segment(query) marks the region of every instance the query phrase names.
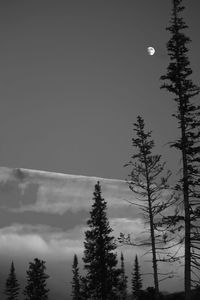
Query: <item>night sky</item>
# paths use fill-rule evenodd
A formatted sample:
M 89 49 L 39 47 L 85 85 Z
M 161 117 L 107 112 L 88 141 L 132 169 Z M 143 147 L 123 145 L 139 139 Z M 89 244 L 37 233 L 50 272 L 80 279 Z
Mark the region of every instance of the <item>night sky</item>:
M 128 170 L 122 166 L 128 162 L 132 153 L 131 139 L 132 135 L 132 126 L 139 114 L 143 117 L 157 144 L 156 150 L 167 162 L 167 166 L 173 171 L 177 171 L 179 158 L 175 150 L 169 149 L 168 142 L 174 140 L 178 135 L 176 120 L 171 116 L 175 111 L 175 105 L 170 94 L 160 88 L 160 76 L 165 74 L 169 60 L 167 55 L 166 44 L 170 35 L 164 28 L 168 26 L 171 13 L 171 0 L 53 0 L 15 1 L 0 1 L 0 142 L 0 165 L 11 169 L 2 168 L 0 181 L 1 203 L 0 217 L 1 237 L 15 233 L 13 239 L 19 245 L 16 251 L 16 259 L 20 270 L 20 245 L 26 245 L 28 254 L 32 243 L 38 247 L 34 250 L 48 258 L 50 267 L 54 270 L 55 259 L 54 254 L 59 246 L 68 249 L 66 270 L 62 260 L 59 265 L 66 277 L 66 282 L 70 280 L 70 267 L 73 251 L 68 248 L 70 239 L 75 239 L 80 253 L 80 242 L 88 213 L 93 191 L 93 186 L 98 178 L 105 178 L 113 180 L 120 192 L 122 181 L 128 176 Z M 200 2 L 196 0 L 185 0 L 186 9 L 183 16 L 189 27 L 188 34 L 192 40 L 189 54 L 193 71 L 194 82 L 199 86 L 200 78 L 200 70 L 199 55 L 200 51 L 199 34 L 200 23 L 199 18 Z M 143 226 L 142 218 L 137 218 L 135 213 L 131 214 L 124 201 L 124 211 L 111 208 L 109 212 L 113 227 L 117 218 L 125 219 L 125 231 L 131 227 L 129 222 L 139 222 Z M 34 183 L 27 179 L 28 183 L 25 187 L 14 179 L 13 168 L 21 168 L 48 171 L 40 177 L 41 172 L 36 173 Z M 80 209 L 80 203 L 73 196 L 79 183 L 79 175 L 85 176 L 80 191 L 85 191 L 83 202 L 87 204 Z M 12 244 L 8 243 L 6 238 L 1 238 L 0 248 L 4 249 L 5 258 Z M 68 174 L 67 188 L 61 188 L 64 184 L 60 176 L 54 173 L 72 174 L 73 180 Z M 147 46 L 154 46 L 156 51 L 154 56 L 147 55 Z M 57 203 L 51 204 L 54 193 L 61 195 Z M 127 192 L 123 186 L 119 199 L 121 203 Z M 134 253 L 130 254 L 131 250 L 127 250 L 127 257 L 134 257 Z M 51 190 L 49 181 L 52 175 L 54 179 Z M 65 250 L 60 250 L 64 260 Z M 178 280 L 177 289 L 182 288 Z M 112 190 L 108 189 L 108 199 Z M 40 197 L 39 191 L 46 197 Z M 9 262 L 10 257 L 3 261 Z M 167 284 L 162 289 L 168 288 Z

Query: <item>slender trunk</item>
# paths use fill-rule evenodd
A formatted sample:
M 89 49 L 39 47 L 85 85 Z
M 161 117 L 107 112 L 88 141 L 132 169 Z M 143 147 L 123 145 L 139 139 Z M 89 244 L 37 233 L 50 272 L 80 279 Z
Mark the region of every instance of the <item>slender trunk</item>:
M 190 217 L 188 195 L 186 191 L 184 191 L 185 212 L 185 272 L 184 277 L 185 275 L 185 283 L 184 281 L 185 289 L 185 298 L 186 300 L 190 300 L 191 298 L 191 252 L 190 231 Z
M 159 290 L 158 273 L 157 266 L 156 249 L 155 242 L 154 227 L 152 211 L 151 198 L 149 197 L 150 195 L 148 195 L 149 210 L 150 228 L 151 237 L 152 251 L 152 258 L 154 274 L 155 293 L 155 299 L 158 300 L 159 298 Z M 149 192 L 147 193 L 149 194 Z
M 185 298 L 186 300 L 190 300 L 191 298 L 191 245 L 190 234 L 191 228 L 190 213 L 189 194 L 188 173 L 187 159 L 186 152 L 186 141 L 185 122 L 185 118 L 182 105 L 182 101 L 180 100 L 181 122 L 182 145 L 182 149 L 183 169 L 183 193 L 184 201 L 185 223 L 185 263 L 184 278 Z
M 155 299 L 158 300 L 159 298 L 159 288 L 158 275 L 157 264 L 156 251 L 155 240 L 154 227 L 154 223 L 152 209 L 151 196 L 150 189 L 150 185 L 148 172 L 147 167 L 147 162 L 146 164 L 146 170 L 147 188 L 148 201 L 149 211 L 150 229 L 151 238 L 152 250 L 152 256 L 153 268 L 155 291 Z M 146 162 L 146 159 L 145 160 Z

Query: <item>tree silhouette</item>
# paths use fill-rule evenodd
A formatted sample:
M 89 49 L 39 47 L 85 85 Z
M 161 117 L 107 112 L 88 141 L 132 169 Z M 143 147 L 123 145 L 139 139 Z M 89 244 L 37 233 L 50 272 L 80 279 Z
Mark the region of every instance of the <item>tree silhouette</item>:
M 171 37 L 167 44 L 168 54 L 170 58 L 170 62 L 167 68 L 167 73 L 160 78 L 166 82 L 160 87 L 166 89 L 174 95 L 174 99 L 176 103 L 176 111 L 173 115 L 177 120 L 180 133 L 180 137 L 170 145 L 179 151 L 182 158 L 181 177 L 175 189 L 181 193 L 179 207 L 184 206 L 184 213 L 177 212 L 176 216 L 171 217 L 172 225 L 177 225 L 176 229 L 181 227 L 180 222 L 184 222 L 184 244 L 185 248 L 184 277 L 185 292 L 186 300 L 191 299 L 191 291 L 192 281 L 200 282 L 197 274 L 200 266 L 199 261 L 200 240 L 199 227 L 196 221 L 200 216 L 199 203 L 200 191 L 199 187 L 200 183 L 200 117 L 200 106 L 195 104 L 192 98 L 199 93 L 199 88 L 194 84 L 190 78 L 192 72 L 189 59 L 187 55 L 188 50 L 187 45 L 191 40 L 184 34 L 183 30 L 187 29 L 188 27 L 180 15 L 185 8 L 182 4 L 182 0 L 173 0 L 172 17 L 171 15 L 170 26 L 166 28 L 170 33 Z M 196 281 L 194 276 L 197 276 Z
M 80 280 L 78 264 L 78 259 L 76 254 L 75 253 L 72 267 L 73 278 L 72 279 L 72 299 L 75 300 L 80 300 Z
M 118 287 L 119 291 L 119 299 L 122 300 L 126 300 L 127 298 L 127 277 L 125 273 L 124 258 L 123 253 L 121 253 L 121 273 L 119 279 L 119 283 Z
M 137 254 L 135 257 L 134 269 L 132 275 L 132 293 L 133 297 L 136 297 L 134 298 L 139 299 L 140 295 L 141 295 L 142 287 L 142 280 L 141 276 L 139 263 L 138 261 Z
M 131 172 L 127 181 L 129 187 L 134 193 L 136 201 L 130 203 L 137 206 L 143 213 L 145 219 L 149 225 L 149 230 L 150 238 L 141 241 L 140 243 L 132 241 L 129 234 L 127 238 L 122 232 L 120 235 L 119 242 L 135 246 L 149 246 L 152 254 L 153 271 L 156 299 L 159 299 L 159 294 L 158 261 L 164 261 L 161 254 L 161 250 L 165 250 L 162 244 L 166 244 L 167 240 L 165 230 L 157 219 L 161 217 L 163 212 L 173 204 L 173 194 L 169 190 L 166 194 L 166 190 L 169 188 L 167 181 L 170 175 L 170 171 L 165 177 L 161 176 L 164 170 L 165 164 L 161 162 L 161 155 L 154 155 L 153 152 L 155 144 L 151 137 L 151 131 L 147 132 L 145 128 L 144 120 L 138 115 L 137 121 L 134 125 L 135 136 L 132 139 L 132 144 L 134 148 L 134 153 L 129 163 L 125 165 L 131 167 Z M 156 254 L 159 250 L 159 256 Z
M 96 299 L 103 300 L 116 299 L 117 289 L 119 278 L 120 270 L 116 268 L 117 264 L 117 255 L 113 252 L 116 248 L 116 245 L 114 241 L 114 237 L 110 235 L 112 231 L 109 224 L 106 214 L 107 202 L 101 197 L 101 187 L 98 181 L 95 187 L 92 209 L 90 213 L 90 218 L 87 222 L 89 229 L 85 233 L 85 238 L 84 247 L 85 247 L 83 260 L 85 265 L 84 266 L 87 272 L 86 277 L 87 282 L 88 290 L 90 297 L 89 299 Z
M 16 276 L 14 264 L 13 262 L 11 263 L 10 272 L 6 281 L 5 288 L 5 290 L 6 300 L 17 300 L 18 298 L 20 287 L 17 279 Z
M 26 296 L 25 300 L 46 300 L 48 299 L 48 295 L 49 289 L 46 288 L 47 282 L 46 284 L 46 280 L 50 277 L 45 273 L 46 268 L 45 263 L 45 261 L 40 260 L 37 258 L 35 258 L 34 261 L 29 263 L 29 268 L 27 271 L 27 284 L 24 290 L 24 295 Z

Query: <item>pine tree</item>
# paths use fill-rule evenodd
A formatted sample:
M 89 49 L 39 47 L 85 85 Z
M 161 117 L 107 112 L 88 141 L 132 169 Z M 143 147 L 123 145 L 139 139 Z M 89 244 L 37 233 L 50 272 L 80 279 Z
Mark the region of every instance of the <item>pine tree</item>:
M 188 28 L 180 15 L 185 8 L 182 4 L 182 0 L 172 0 L 173 5 L 170 26 L 166 28 L 170 33 L 171 37 L 167 44 L 168 54 L 170 58 L 170 62 L 167 70 L 167 74 L 161 77 L 162 80 L 168 80 L 160 87 L 166 89 L 174 95 L 174 99 L 177 107 L 176 112 L 173 116 L 177 119 L 180 136 L 171 146 L 176 148 L 179 151 L 182 158 L 181 178 L 175 188 L 183 195 L 181 196 L 184 209 L 184 232 L 185 254 L 185 263 L 184 280 L 186 300 L 191 299 L 191 291 L 192 279 L 191 275 L 193 271 L 192 268 L 199 269 L 200 266 L 199 261 L 200 257 L 198 253 L 200 240 L 199 236 L 198 227 L 195 223 L 200 215 L 198 205 L 199 207 L 200 188 L 199 190 L 200 180 L 200 117 L 200 106 L 195 104 L 192 98 L 199 93 L 199 88 L 194 84 L 190 78 L 192 72 L 189 59 L 187 55 L 188 50 L 187 45 L 191 40 L 187 37 L 183 31 Z M 177 216 L 177 222 L 182 221 L 182 217 Z
M 47 284 L 46 281 L 49 277 L 45 272 L 46 268 L 45 263 L 45 261 L 40 260 L 37 258 L 35 258 L 34 261 L 29 263 L 29 268 L 27 272 L 27 284 L 24 291 L 24 295 L 26 296 L 25 300 L 48 300 L 48 295 L 49 291 L 46 287 Z
M 15 269 L 13 261 L 11 264 L 10 272 L 6 281 L 5 290 L 6 300 L 17 300 L 18 298 L 20 287 L 17 279 L 16 276 Z
M 135 257 L 134 269 L 132 275 L 132 293 L 133 297 L 136 297 L 134 298 L 139 299 L 142 289 L 142 280 L 141 276 L 139 263 L 138 261 L 137 254 Z
M 161 162 L 161 155 L 157 155 L 153 154 L 154 146 L 155 146 L 154 142 L 151 138 L 151 131 L 146 132 L 143 118 L 138 115 L 137 121 L 134 125 L 135 136 L 132 139 L 132 144 L 134 148 L 134 154 L 130 162 L 124 166 L 131 166 L 131 172 L 127 181 L 129 187 L 134 193 L 137 199 L 131 204 L 138 206 L 144 214 L 145 219 L 147 219 L 149 224 L 150 239 L 137 243 L 131 241 L 129 234 L 126 239 L 123 233 L 120 234 L 119 242 L 135 246 L 150 246 L 152 255 L 153 270 L 154 282 L 156 294 L 156 299 L 159 299 L 158 260 L 157 253 L 158 247 L 160 253 L 161 242 L 165 243 L 163 229 L 158 230 L 157 222 L 156 218 L 173 203 L 173 193 L 169 192 L 167 198 L 163 195 L 168 187 L 167 181 L 170 175 L 170 171 L 164 178 L 162 175 L 166 163 Z M 163 256 L 165 255 L 164 248 L 163 246 Z M 159 260 L 162 259 L 160 254 Z
M 122 300 L 126 300 L 127 298 L 127 276 L 125 274 L 124 257 L 122 252 L 121 255 L 121 272 L 120 276 L 118 290 L 119 288 L 119 299 Z
M 87 272 L 86 277 L 90 299 L 97 300 L 104 300 L 115 299 L 117 289 L 118 281 L 120 270 L 116 268 L 117 262 L 117 255 L 113 252 L 116 248 L 116 245 L 114 241 L 114 237 L 110 235 L 112 231 L 109 224 L 106 214 L 107 202 L 101 197 L 101 187 L 98 181 L 95 187 L 92 209 L 90 213 L 90 218 L 87 223 L 90 229 L 85 232 L 85 238 L 84 247 L 85 247 L 83 260 L 85 264 L 84 267 Z
M 72 267 L 73 278 L 72 279 L 72 299 L 75 300 L 80 300 L 80 280 L 78 264 L 78 259 L 76 254 L 75 253 Z

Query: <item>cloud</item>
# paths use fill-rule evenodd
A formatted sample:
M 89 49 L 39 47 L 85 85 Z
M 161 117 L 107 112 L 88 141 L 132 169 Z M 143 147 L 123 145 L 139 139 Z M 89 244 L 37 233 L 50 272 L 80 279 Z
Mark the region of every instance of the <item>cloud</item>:
M 129 189 L 125 181 L 120 180 L 100 178 L 75 175 L 60 174 L 56 173 L 34 170 L 0 168 L 0 191 L 4 191 L 4 195 L 1 199 L 11 198 L 11 202 L 13 203 L 13 208 L 9 206 L 8 209 L 14 212 L 22 212 L 29 211 L 56 214 L 63 214 L 68 211 L 76 212 L 83 210 L 88 211 L 92 204 L 93 193 L 95 185 L 99 179 L 102 189 L 102 195 L 108 203 L 108 207 L 113 208 L 116 210 L 129 205 L 127 201 L 131 201 L 133 198 L 133 194 Z M 12 186 L 13 193 L 12 194 L 10 188 L 5 191 L 5 181 L 7 185 Z M 8 201 L 1 202 L 1 207 L 6 208 Z
M 88 228 L 86 224 L 76 226 L 70 230 L 64 231 L 62 229 L 45 225 L 39 225 L 21 224 L 17 223 L 0 229 L 0 248 L 1 253 L 13 253 L 13 255 L 24 255 L 24 253 L 33 253 L 47 257 L 51 257 L 51 259 L 58 259 L 62 260 L 73 256 L 73 253 L 83 253 L 83 244 L 85 237 L 85 232 Z M 123 218 L 114 218 L 110 220 L 110 225 L 113 230 L 112 234 L 116 237 L 118 237 L 120 232 L 128 233 L 132 232 L 133 235 L 136 236 L 144 229 L 144 225 L 142 220 L 138 219 L 134 220 L 130 220 Z
M 19 235 L 16 233 L 9 232 L 11 233 L 4 234 L 0 233 L 0 245 L 1 253 L 8 254 L 8 253 L 13 254 L 14 257 L 23 255 L 27 253 L 29 254 L 31 253 L 35 253 L 45 255 L 47 251 L 47 245 L 43 239 L 39 236 L 35 234 L 29 234 Z
M 53 228 L 49 226 L 40 225 L 34 226 L 27 224 L 11 224 L 13 225 L 0 229 L 0 250 L 1 254 L 9 254 L 14 257 L 16 256 L 20 257 L 33 255 L 36 256 L 40 256 L 54 260 L 62 260 L 71 259 L 74 253 L 78 254 L 83 252 L 83 245 L 82 241 L 84 232 L 83 231 L 85 230 L 83 226 L 78 226 L 66 232 L 62 232 L 59 228 Z
M 12 179 L 13 178 L 13 174 L 12 169 L 4 167 L 0 167 L 0 182 L 3 183 L 7 182 L 7 181 Z
M 83 244 L 85 237 L 84 233 L 88 228 L 86 224 L 76 226 L 70 230 L 64 231 L 59 228 L 44 225 L 40 225 L 20 224 L 17 223 L 0 229 L 0 253 L 13 253 L 13 255 L 22 256 L 26 253 L 45 256 L 55 260 L 56 259 L 60 259 L 60 260 L 73 257 L 73 253 L 81 254 L 82 256 L 83 250 Z M 123 218 L 116 218 L 110 220 L 110 225 L 113 230 L 113 236 L 118 237 L 120 232 L 123 231 L 128 234 L 131 230 L 136 234 L 144 227 L 140 219 L 134 220 L 127 220 Z
M 125 234 L 130 234 L 134 237 L 141 236 L 142 231 L 144 233 L 148 230 L 146 225 L 145 227 L 145 225 L 143 220 L 139 218 L 134 219 L 122 218 L 112 218 L 114 219 L 110 219 L 110 225 L 114 230 L 115 235 L 118 236 L 119 236 L 120 232 L 124 233 Z

